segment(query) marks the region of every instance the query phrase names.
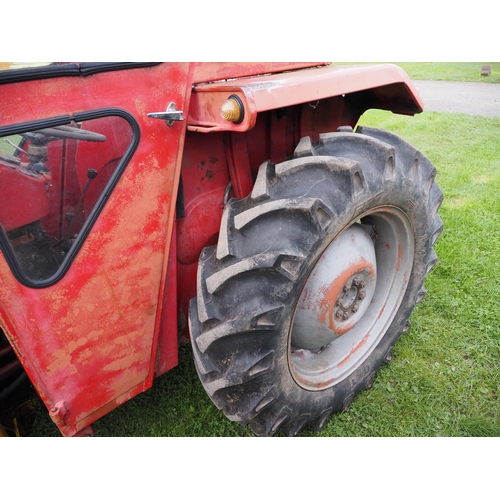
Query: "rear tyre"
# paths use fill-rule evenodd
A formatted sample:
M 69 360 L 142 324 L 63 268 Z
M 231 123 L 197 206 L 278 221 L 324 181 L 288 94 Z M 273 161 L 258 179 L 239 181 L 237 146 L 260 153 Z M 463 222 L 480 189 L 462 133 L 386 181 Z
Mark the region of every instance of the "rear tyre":
M 410 327 L 409 319 L 413 306 L 425 297 L 424 279 L 438 260 L 432 247 L 442 230 L 442 223 L 437 213 L 443 195 L 434 181 L 436 171 L 432 164 L 412 146 L 388 132 L 362 127 L 355 133 L 343 131 L 321 135 L 317 145 L 308 138 L 301 139 L 292 159 L 276 165 L 266 161 L 261 167 L 252 193 L 246 199 L 231 199 L 225 207 L 218 245 L 204 249 L 199 260 L 197 298 L 191 301 L 189 318 L 195 361 L 199 376 L 208 395 L 230 420 L 249 425 L 256 435 L 269 436 L 279 431 L 286 435 L 297 435 L 306 424 L 319 431 L 332 413 L 347 409 L 356 394 L 372 385 L 375 374 L 382 364 L 392 359 L 392 348 L 398 337 Z

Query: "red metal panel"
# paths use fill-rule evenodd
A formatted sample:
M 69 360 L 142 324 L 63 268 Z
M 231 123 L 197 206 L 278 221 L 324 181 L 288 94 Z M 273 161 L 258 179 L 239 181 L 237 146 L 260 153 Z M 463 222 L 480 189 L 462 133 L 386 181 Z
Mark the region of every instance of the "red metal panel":
M 274 73 L 330 64 L 326 62 L 312 62 L 308 63 L 300 62 L 275 62 L 262 63 L 256 62 L 239 63 L 237 62 L 208 62 L 204 63 L 195 63 L 193 83 L 213 82 L 225 79 L 240 78 L 264 74 Z
M 348 66 L 316 68 L 222 82 L 195 86 L 189 112 L 188 123 L 189 130 L 200 132 L 212 132 L 225 130 L 242 132 L 250 129 L 255 125 L 257 113 L 308 102 L 314 103 L 319 100 L 373 89 L 383 108 L 392 110 L 399 113 L 414 114 L 423 111 L 423 103 L 407 74 L 398 66 L 390 64 L 368 66 Z M 220 115 L 220 106 L 233 93 L 243 101 L 246 115 L 240 125 L 224 121 Z M 378 107 L 375 99 L 373 107 Z
M 163 110 L 171 100 L 182 110 L 190 84 L 189 65 L 176 63 L 149 68 L 103 73 L 90 77 L 62 78 L 3 85 L 0 94 L 0 126 L 107 107 L 122 108 L 132 114 L 139 124 L 141 139 L 139 146 L 66 275 L 57 283 L 47 288 L 35 289 L 23 286 L 15 279 L 4 258 L 0 255 L 0 327 L 5 331 L 24 367 L 63 434 L 72 435 L 115 407 L 151 385 L 159 325 L 158 304 L 164 289 L 171 230 L 173 226 L 176 190 L 179 174 L 185 123 L 176 123 L 169 128 L 164 121 L 147 118 L 147 112 Z
M 178 364 L 178 318 L 177 295 L 177 251 L 176 225 L 175 223 L 172 233 L 164 293 L 159 312 L 161 316 L 158 337 L 157 355 L 155 359 L 155 367 L 154 372 L 155 378 L 174 367 Z

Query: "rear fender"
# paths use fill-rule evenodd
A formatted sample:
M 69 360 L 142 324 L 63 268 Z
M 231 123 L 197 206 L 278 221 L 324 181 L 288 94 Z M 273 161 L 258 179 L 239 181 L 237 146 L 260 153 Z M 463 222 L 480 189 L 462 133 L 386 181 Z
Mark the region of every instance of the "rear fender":
M 395 113 L 413 115 L 423 111 L 423 102 L 407 74 L 398 66 L 389 64 L 359 66 L 333 66 L 307 69 L 285 73 L 268 75 L 228 81 L 196 85 L 193 90 L 188 117 L 188 130 L 198 132 L 218 132 L 223 131 L 244 132 L 254 128 L 258 114 L 267 111 L 307 103 L 314 103 L 334 97 L 344 97 L 347 115 L 356 121 L 363 112 L 371 108 L 389 110 Z M 227 122 L 220 116 L 220 107 L 232 95 L 237 96 L 243 104 L 244 116 L 240 123 Z

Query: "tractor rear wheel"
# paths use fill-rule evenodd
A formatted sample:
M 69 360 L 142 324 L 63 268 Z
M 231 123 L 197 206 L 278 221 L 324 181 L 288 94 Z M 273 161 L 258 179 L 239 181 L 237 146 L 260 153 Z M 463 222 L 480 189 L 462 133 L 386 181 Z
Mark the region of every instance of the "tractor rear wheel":
M 442 200 L 442 193 L 434 181 L 436 171 L 428 159 L 397 136 L 380 130 L 361 127 L 354 133 L 343 128 L 337 132 L 321 135 L 317 144 L 306 138 L 301 140 L 292 158 L 280 164 L 264 163 L 260 168 L 252 193 L 246 199 L 230 199 L 225 208 L 218 245 L 204 249 L 199 260 L 197 298 L 191 301 L 189 318 L 196 367 L 206 392 L 229 419 L 246 424 L 258 435 L 269 436 L 279 431 L 286 435 L 297 435 L 306 424 L 319 431 L 332 413 L 347 409 L 356 394 L 371 385 L 380 366 L 392 359 L 392 349 L 398 337 L 410 328 L 409 317 L 415 305 L 425 296 L 424 279 L 437 261 L 433 246 L 442 230 L 442 222 L 437 212 Z

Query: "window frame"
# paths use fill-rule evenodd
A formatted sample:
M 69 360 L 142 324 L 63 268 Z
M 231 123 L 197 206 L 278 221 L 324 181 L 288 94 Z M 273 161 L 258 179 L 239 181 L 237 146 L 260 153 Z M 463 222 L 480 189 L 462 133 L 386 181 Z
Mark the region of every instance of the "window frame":
M 75 113 L 74 115 L 68 115 L 0 127 L 0 138 L 8 136 L 61 125 L 67 125 L 74 121 L 80 122 L 112 116 L 117 116 L 125 119 L 131 127 L 132 137 L 129 144 L 106 186 L 89 215 L 75 241 L 66 255 L 57 272 L 49 278 L 42 280 L 34 280 L 26 276 L 22 270 L 9 239 L 4 229 L 0 225 L 0 248 L 14 276 L 22 285 L 32 288 L 44 288 L 55 284 L 66 274 L 110 196 L 138 146 L 140 139 L 140 130 L 138 122 L 128 111 L 120 108 L 103 108 L 95 110 Z

